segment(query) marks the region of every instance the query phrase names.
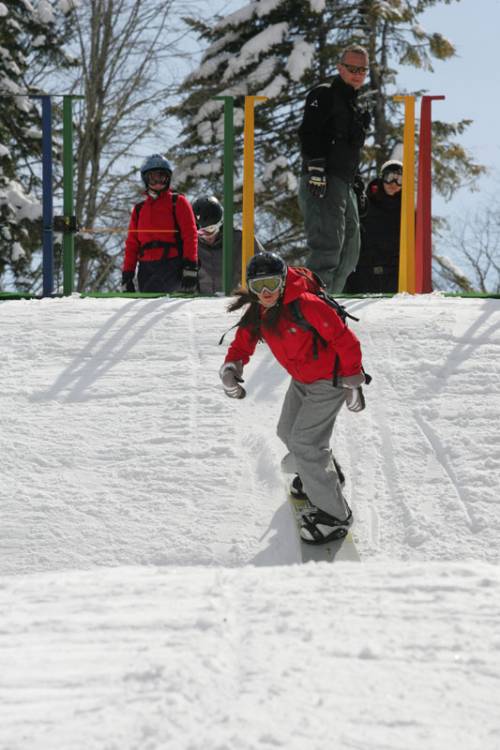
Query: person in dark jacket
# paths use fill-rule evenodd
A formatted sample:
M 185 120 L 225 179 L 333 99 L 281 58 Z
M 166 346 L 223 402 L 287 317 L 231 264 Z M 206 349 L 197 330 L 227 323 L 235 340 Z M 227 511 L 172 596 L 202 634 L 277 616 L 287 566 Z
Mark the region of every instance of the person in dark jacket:
M 198 290 L 201 294 L 208 295 L 222 294 L 224 289 L 223 276 L 223 207 L 214 195 L 201 195 L 192 202 L 192 206 L 198 229 L 198 257 L 199 261 Z M 242 231 L 238 228 L 233 228 L 232 249 L 232 288 L 236 289 L 241 283 L 242 269 Z M 256 238 L 254 244 L 254 252 L 258 253 L 264 250 Z
M 179 290 L 185 292 L 196 292 L 198 258 L 197 251 L 197 229 L 190 202 L 181 194 L 173 193 L 170 187 L 172 168 L 168 160 L 159 154 L 154 154 L 146 159 L 141 167 L 141 176 L 146 190 L 144 201 L 134 206 L 131 215 L 122 270 L 122 291 L 134 292 L 136 267 L 139 292 L 173 292 Z
M 299 129 L 303 165 L 299 188 L 299 205 L 303 216 L 309 255 L 306 265 L 321 277 L 331 293 L 342 293 L 347 277 L 355 269 L 359 256 L 360 242 L 359 221 L 356 192 L 362 193 L 363 185 L 358 173 L 361 151 L 370 121 L 370 114 L 358 105 L 358 91 L 364 83 L 368 69 L 368 55 L 364 47 L 354 46 L 345 50 L 338 65 L 338 74 L 332 81 L 313 88 L 307 95 L 302 123 Z
M 361 220 L 361 249 L 359 261 L 355 271 L 347 280 L 345 291 L 351 294 L 374 293 L 397 293 L 398 289 L 400 234 L 401 198 L 403 174 L 403 163 L 397 160 L 389 160 L 382 166 L 379 177 L 370 182 L 367 192 L 368 200 L 368 208 L 366 216 Z
M 352 522 L 352 513 L 342 493 L 341 484 L 330 448 L 330 442 L 336 417 L 344 402 L 352 412 L 360 412 L 365 406 L 362 385 L 365 381 L 363 370 L 360 343 L 331 306 L 310 291 L 303 275 L 295 268 L 288 268 L 280 256 L 265 252 L 253 257 L 248 264 L 246 273 L 248 288 L 239 290 L 235 301 L 227 308 L 231 311 L 247 306 L 220 371 L 224 391 L 229 398 L 243 398 L 246 390 L 241 386 L 243 370 L 253 353 L 259 340 L 265 341 L 276 359 L 292 377 L 283 405 L 278 425 L 278 435 L 289 451 L 281 463 L 285 473 L 297 473 L 306 495 L 313 507 L 305 513 L 300 533 L 303 541 L 312 544 L 321 544 L 345 534 Z M 290 304 L 298 300 L 303 319 L 320 331 L 325 345 L 315 349 L 312 330 L 298 326 Z M 336 387 L 333 383 L 333 373 L 337 366 L 339 375 Z

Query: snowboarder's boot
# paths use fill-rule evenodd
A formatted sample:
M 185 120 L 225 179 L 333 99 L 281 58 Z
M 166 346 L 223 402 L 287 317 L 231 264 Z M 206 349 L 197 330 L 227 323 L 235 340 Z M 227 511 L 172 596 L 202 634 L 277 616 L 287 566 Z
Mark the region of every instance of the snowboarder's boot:
M 301 478 L 298 474 L 296 474 L 291 484 L 290 489 L 290 493 L 295 499 L 300 500 L 308 500 L 308 497 L 304 490 Z M 343 488 L 345 484 L 345 477 L 343 472 L 340 466 L 334 457 L 332 457 L 334 464 L 338 477 L 341 488 Z
M 317 508 L 309 509 L 302 514 L 302 525 L 300 531 L 300 536 L 302 541 L 308 544 L 323 544 L 335 539 L 339 539 L 346 536 L 353 521 L 352 513 L 347 505 L 347 517 L 342 521 L 331 515 Z
M 304 491 L 302 481 L 298 473 L 294 478 L 291 484 L 289 492 L 295 499 L 300 500 L 308 500 L 308 496 Z

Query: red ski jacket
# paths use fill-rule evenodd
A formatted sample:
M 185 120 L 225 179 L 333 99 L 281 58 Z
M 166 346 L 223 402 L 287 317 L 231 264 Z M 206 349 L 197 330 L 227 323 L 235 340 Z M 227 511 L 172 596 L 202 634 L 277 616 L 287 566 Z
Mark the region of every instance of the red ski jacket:
M 157 199 L 146 193 L 144 202 L 141 206 L 139 213 L 135 206 L 131 215 L 125 249 L 125 255 L 122 270 L 134 272 L 138 261 L 145 262 L 159 260 L 163 258 L 176 258 L 179 254 L 176 239 L 172 192 L 170 189 L 160 193 Z M 197 263 L 197 232 L 196 221 L 190 203 L 182 194 L 178 194 L 175 207 L 176 217 L 183 243 L 183 257 L 187 260 Z M 143 247 L 155 242 L 162 243 L 152 247 Z M 167 248 L 164 243 L 169 243 Z
M 271 330 L 263 326 L 259 327 L 261 336 L 267 343 L 275 357 L 294 379 L 307 385 L 321 379 L 332 379 L 337 355 L 339 359 L 338 366 L 338 375 L 347 376 L 359 374 L 362 368 L 361 346 L 358 339 L 337 314 L 335 310 L 313 293 L 306 291 L 307 283 L 293 268 L 288 268 L 283 301 L 282 313 L 276 328 Z M 233 341 L 228 350 L 225 362 L 234 362 L 241 360 L 244 365 L 248 362 L 254 351 L 259 338 L 253 334 L 249 328 L 239 327 Z M 326 347 L 318 342 L 316 359 L 314 355 L 313 340 L 313 333 L 299 326 L 286 306 L 295 299 L 299 300 L 300 310 L 306 321 L 315 328 L 326 343 Z M 265 308 L 261 307 L 261 319 L 266 313 Z

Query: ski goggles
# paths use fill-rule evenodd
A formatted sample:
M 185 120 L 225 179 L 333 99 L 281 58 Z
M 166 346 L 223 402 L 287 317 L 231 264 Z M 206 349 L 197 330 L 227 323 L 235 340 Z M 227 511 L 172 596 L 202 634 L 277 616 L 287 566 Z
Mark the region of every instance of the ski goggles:
M 217 222 L 219 223 L 198 228 L 198 234 L 202 236 L 210 236 L 218 232 L 223 222 Z
M 389 171 L 383 175 L 383 182 L 387 184 L 396 184 L 402 187 L 403 181 L 403 177 L 401 173 L 397 172 Z
M 148 185 L 157 184 L 167 184 L 169 176 L 167 172 L 163 170 L 152 170 L 147 172 L 145 176 Z
M 261 294 L 265 288 L 268 292 L 273 293 L 281 289 L 283 285 L 283 277 L 275 275 L 276 276 L 262 277 L 248 280 L 248 286 L 250 290 L 256 294 Z

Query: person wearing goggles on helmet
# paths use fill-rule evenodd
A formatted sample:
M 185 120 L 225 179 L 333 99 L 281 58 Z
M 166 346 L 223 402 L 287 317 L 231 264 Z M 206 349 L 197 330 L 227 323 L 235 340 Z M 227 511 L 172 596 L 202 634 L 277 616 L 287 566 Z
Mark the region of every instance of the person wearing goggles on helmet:
M 192 202 L 192 206 L 198 228 L 199 288 L 200 293 L 206 295 L 222 294 L 224 289 L 223 274 L 223 209 L 218 199 L 212 195 L 201 195 Z M 241 283 L 242 235 L 241 229 L 234 227 L 232 239 L 232 287 L 235 288 Z M 258 253 L 264 250 L 256 238 L 254 244 L 254 252 Z
M 144 200 L 133 208 L 130 221 L 122 270 L 122 291 L 135 292 L 135 275 L 137 270 L 139 292 L 196 292 L 198 267 L 197 246 L 197 232 L 194 216 L 189 201 L 181 194 L 177 194 L 170 189 L 172 168 L 168 160 L 159 154 L 154 154 L 145 160 L 141 167 L 141 176 L 145 189 Z
M 238 290 L 229 311 L 246 308 L 219 372 L 226 396 L 236 399 L 245 398 L 243 371 L 260 340 L 265 341 L 276 359 L 292 377 L 283 405 L 277 431 L 288 451 L 282 462 L 283 472 L 296 475 L 290 491 L 298 497 L 299 490 L 311 503 L 302 519 L 301 539 L 308 544 L 322 544 L 345 535 L 352 522 L 352 513 L 342 493 L 340 470 L 329 447 L 336 418 L 343 404 L 352 412 L 362 411 L 365 405 L 362 386 L 365 381 L 360 343 L 333 307 L 312 291 L 306 269 L 288 267 L 278 254 L 264 252 L 250 259 L 246 272 L 247 288 Z M 321 332 L 322 345 L 318 345 L 313 331 Z
M 400 232 L 401 200 L 403 177 L 403 164 L 400 160 L 391 159 L 382 165 L 378 177 L 371 181 L 367 189 L 368 207 L 366 214 L 361 220 L 361 247 L 360 256 L 356 270 L 347 280 L 345 291 L 351 294 L 374 293 L 398 293 Z
M 360 248 L 360 235 L 358 201 L 364 202 L 364 185 L 359 174 L 361 152 L 370 123 L 370 113 L 359 102 L 358 93 L 365 82 L 369 67 L 368 52 L 357 45 L 345 49 L 337 65 L 338 73 L 329 83 L 323 83 L 315 87 L 307 94 L 302 122 L 298 130 L 302 157 L 302 173 L 300 179 L 298 199 L 303 218 L 308 250 L 307 266 L 322 278 L 331 294 L 342 292 L 347 278 L 357 265 Z

